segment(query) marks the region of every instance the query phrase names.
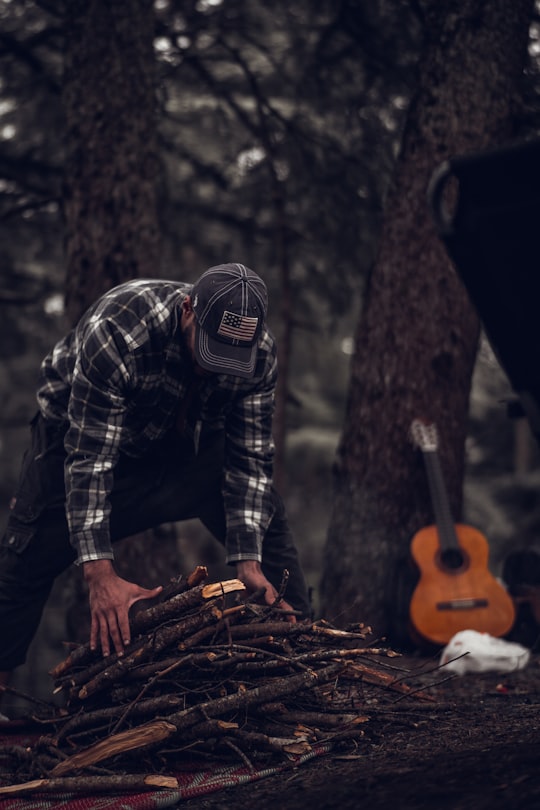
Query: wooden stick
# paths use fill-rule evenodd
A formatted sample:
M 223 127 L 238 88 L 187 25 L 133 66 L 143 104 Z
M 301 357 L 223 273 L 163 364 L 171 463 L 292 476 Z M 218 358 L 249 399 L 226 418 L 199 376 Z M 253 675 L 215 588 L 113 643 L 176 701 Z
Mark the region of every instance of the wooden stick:
M 203 585 L 204 583 L 174 596 L 166 602 L 154 606 L 140 613 L 133 622 L 133 632 L 140 633 L 145 632 L 173 618 L 177 618 L 179 614 L 208 600 L 221 597 L 234 592 L 240 592 L 245 590 L 245 585 L 236 579 Z
M 214 604 L 210 604 L 196 614 L 187 617 L 173 625 L 160 628 L 149 638 L 143 646 L 132 654 L 119 658 L 109 667 L 101 672 L 79 690 L 78 695 L 79 700 L 85 700 L 90 696 L 102 690 L 112 683 L 124 677 L 130 668 L 148 659 L 172 644 L 183 636 L 210 623 L 214 623 L 221 618 L 221 613 Z
M 40 794 L 70 793 L 79 795 L 84 794 L 92 795 L 106 793 L 130 792 L 137 793 L 143 790 L 153 790 L 157 788 L 168 789 L 176 789 L 180 786 L 177 777 L 154 774 L 125 774 L 116 776 L 82 776 L 62 778 L 46 778 L 29 781 L 24 783 L 0 787 L 0 795 L 10 797 Z
M 77 769 L 88 767 L 118 754 L 147 747 L 188 729 L 200 721 L 202 715 L 204 719 L 214 718 L 226 711 L 240 707 L 244 710 L 250 706 L 289 695 L 318 683 L 323 683 L 335 677 L 343 668 L 343 663 L 334 663 L 317 672 L 311 670 L 285 678 L 279 678 L 240 693 L 234 693 L 170 715 L 168 721 L 156 720 L 114 735 L 70 757 L 56 766 L 50 776 L 63 776 Z
M 109 706 L 91 711 L 82 711 L 66 721 L 54 739 L 56 745 L 71 735 L 86 729 L 91 729 L 98 724 L 115 722 L 126 710 L 126 706 L 124 704 L 117 706 Z M 131 715 L 137 718 L 164 715 L 173 710 L 177 710 L 185 703 L 185 698 L 181 695 L 167 693 L 141 700 L 129 706 Z
M 59 679 L 63 675 L 76 666 L 81 666 L 97 658 L 99 653 L 90 649 L 89 642 L 76 648 L 61 662 L 52 669 L 49 674 L 55 679 Z M 191 574 L 184 580 L 179 577 L 173 578 L 169 584 L 163 589 L 167 594 L 168 601 L 176 595 L 201 585 L 208 576 L 207 568 L 203 566 L 197 566 Z M 132 632 L 139 632 L 138 627 L 144 627 L 146 620 L 145 615 L 149 613 L 154 616 L 153 611 L 162 605 L 156 605 L 136 613 L 132 622 Z

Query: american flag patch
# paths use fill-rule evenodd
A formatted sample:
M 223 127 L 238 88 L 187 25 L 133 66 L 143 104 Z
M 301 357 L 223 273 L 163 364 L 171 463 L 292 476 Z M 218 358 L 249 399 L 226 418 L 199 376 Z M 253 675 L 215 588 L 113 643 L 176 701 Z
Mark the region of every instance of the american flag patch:
M 218 335 L 232 339 L 246 341 L 252 341 L 256 331 L 258 323 L 258 317 L 245 317 L 229 311 L 224 311 L 221 322 L 217 331 Z

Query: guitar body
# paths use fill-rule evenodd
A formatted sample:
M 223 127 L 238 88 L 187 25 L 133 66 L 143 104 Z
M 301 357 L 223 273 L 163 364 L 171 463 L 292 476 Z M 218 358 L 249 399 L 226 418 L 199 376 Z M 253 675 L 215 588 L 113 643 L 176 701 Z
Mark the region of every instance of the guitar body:
M 438 526 L 426 526 L 414 535 L 411 545 L 411 553 L 420 573 L 420 577 L 412 596 L 409 610 L 412 627 L 421 638 L 436 645 L 446 645 L 454 634 L 462 630 L 471 629 L 498 637 L 505 635 L 511 629 L 515 619 L 515 608 L 512 598 L 490 572 L 488 566 L 489 551 L 487 541 L 481 532 L 469 525 L 457 524 L 453 527 L 459 546 L 451 550 L 441 548 Z

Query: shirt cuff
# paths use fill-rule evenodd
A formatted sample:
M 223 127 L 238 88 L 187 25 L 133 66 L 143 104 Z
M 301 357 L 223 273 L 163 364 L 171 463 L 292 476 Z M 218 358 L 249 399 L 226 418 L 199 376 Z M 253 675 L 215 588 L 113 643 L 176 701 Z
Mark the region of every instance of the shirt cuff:
M 254 560 L 262 564 L 262 555 L 255 553 L 247 553 L 240 556 L 226 554 L 226 564 L 236 564 L 234 563 L 250 560 Z
M 102 559 L 114 560 L 114 555 L 112 551 L 110 552 L 106 552 L 98 553 L 98 552 L 83 554 L 79 555 L 75 561 L 75 565 L 79 566 L 87 562 L 90 562 Z
M 245 560 L 255 560 L 262 563 L 262 537 L 256 533 L 251 531 L 243 531 L 228 535 L 225 542 L 226 558 L 227 563 L 234 563 Z
M 97 528 L 93 529 L 84 529 L 70 533 L 70 542 L 76 553 L 76 564 L 79 565 L 85 562 L 102 559 L 114 559 L 110 536 L 108 528 Z

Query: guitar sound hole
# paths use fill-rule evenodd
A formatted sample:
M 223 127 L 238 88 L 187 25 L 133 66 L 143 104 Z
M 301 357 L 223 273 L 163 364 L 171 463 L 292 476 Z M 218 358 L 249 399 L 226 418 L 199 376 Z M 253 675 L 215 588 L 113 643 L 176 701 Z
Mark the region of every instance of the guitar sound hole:
M 446 569 L 457 570 L 463 567 L 464 563 L 464 556 L 460 550 L 455 549 L 452 549 L 441 552 L 441 563 Z

